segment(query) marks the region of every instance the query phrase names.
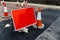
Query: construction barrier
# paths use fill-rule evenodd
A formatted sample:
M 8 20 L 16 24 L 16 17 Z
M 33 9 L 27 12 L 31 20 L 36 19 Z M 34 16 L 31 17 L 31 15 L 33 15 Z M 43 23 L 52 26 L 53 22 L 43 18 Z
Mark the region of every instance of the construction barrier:
M 27 7 L 29 8 L 24 8 L 13 10 L 12 11 L 12 17 L 14 24 L 15 31 L 16 31 L 23 29 L 27 29 L 24 27 L 28 27 L 34 24 L 36 24 L 36 18 L 34 10 L 34 7 Z

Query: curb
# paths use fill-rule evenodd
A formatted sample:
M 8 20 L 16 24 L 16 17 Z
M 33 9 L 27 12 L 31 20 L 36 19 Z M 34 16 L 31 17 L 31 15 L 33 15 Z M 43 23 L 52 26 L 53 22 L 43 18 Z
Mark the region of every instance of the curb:
M 56 6 L 50 5 L 40 4 L 36 4 L 28 3 L 28 5 L 33 6 L 39 6 L 43 8 L 49 8 L 56 9 L 60 9 L 60 6 Z M 16 2 L 8 2 L 4 1 L 7 3 L 16 4 Z M 18 3 L 21 4 L 22 4 L 22 2 Z M 2 4 L 2 1 L 1 2 Z

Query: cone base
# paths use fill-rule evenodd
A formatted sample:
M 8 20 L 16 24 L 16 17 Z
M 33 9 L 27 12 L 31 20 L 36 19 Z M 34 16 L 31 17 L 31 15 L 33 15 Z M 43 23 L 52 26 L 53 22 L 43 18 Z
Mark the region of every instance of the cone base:
M 33 25 L 33 28 L 37 28 L 37 26 L 35 25 Z
M 22 30 L 18 30 L 18 32 L 22 32 Z
M 5 16 L 7 17 L 3 16 L 2 17 L 2 18 L 6 18 L 7 19 L 11 17 L 12 16 Z
M 17 32 L 21 32 L 28 33 L 28 28 L 24 28 L 20 30 Z
M 35 25 L 33 25 L 33 28 L 43 29 L 44 28 L 44 24 L 41 24 L 43 25 L 38 27 Z
M 39 29 L 43 29 L 45 25 L 43 23 L 42 26 L 38 26 L 37 28 Z

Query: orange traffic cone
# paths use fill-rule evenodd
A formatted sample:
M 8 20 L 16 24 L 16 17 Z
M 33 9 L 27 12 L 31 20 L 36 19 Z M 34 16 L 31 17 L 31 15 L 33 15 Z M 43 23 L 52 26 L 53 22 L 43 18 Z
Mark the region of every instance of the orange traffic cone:
M 37 11 L 38 9 L 37 20 L 37 24 L 35 25 L 33 25 L 33 27 L 41 29 L 44 28 L 44 24 L 42 24 L 41 13 L 41 8 L 39 6 L 38 8 Z
M 19 4 L 18 0 L 17 1 L 16 7 L 17 6 L 19 6 Z
M 38 9 L 37 21 L 37 26 L 39 29 L 44 28 L 44 24 L 42 24 L 41 13 L 41 8 L 39 6 L 38 8 L 37 11 Z
M 25 6 L 25 0 L 24 0 L 22 6 Z
M 22 4 L 22 6 L 27 6 L 28 3 L 27 0 L 24 0 Z
M 8 13 L 7 8 L 5 3 L 4 6 L 4 17 L 7 18 L 8 17 Z
M 3 0 L 2 4 L 5 5 L 3 4 L 7 4 L 3 1 L 5 0 Z

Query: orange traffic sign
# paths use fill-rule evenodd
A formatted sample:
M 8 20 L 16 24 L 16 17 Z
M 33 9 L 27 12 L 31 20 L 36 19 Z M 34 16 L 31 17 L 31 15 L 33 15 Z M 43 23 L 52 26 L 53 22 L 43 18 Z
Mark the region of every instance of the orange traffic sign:
M 12 11 L 12 17 L 14 25 L 15 31 L 17 31 L 21 29 L 21 28 L 28 27 L 36 23 L 36 18 L 35 14 L 34 9 L 33 7 L 26 7 L 28 8 L 24 8 L 13 10 Z

